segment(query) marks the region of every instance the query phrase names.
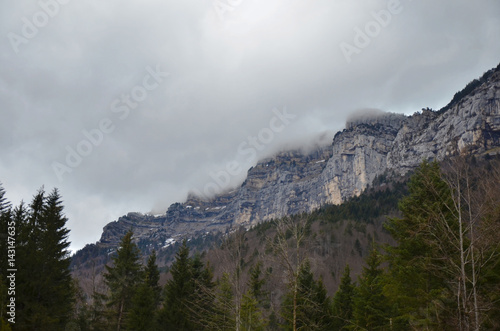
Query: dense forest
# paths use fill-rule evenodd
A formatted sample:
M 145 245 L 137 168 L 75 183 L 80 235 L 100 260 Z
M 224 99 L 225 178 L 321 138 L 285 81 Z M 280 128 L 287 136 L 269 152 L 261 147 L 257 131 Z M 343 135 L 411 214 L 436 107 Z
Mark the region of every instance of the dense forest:
M 0 285 L 2 330 L 491 330 L 500 328 L 500 167 L 497 159 L 461 157 L 441 163 L 423 162 L 408 180 L 391 180 L 383 175 L 363 194 L 337 206 L 325 206 L 312 214 L 292 216 L 260 224 L 251 229 L 233 228 L 217 237 L 209 249 L 199 250 L 197 238 L 188 238 L 174 247 L 177 253 L 167 271 L 158 270 L 157 253 L 153 251 L 146 263 L 141 262 L 140 249 L 131 232 L 123 237 L 119 247 L 104 270 L 102 284 L 93 283 L 90 294 L 81 290 L 78 282 L 71 279 L 68 234 L 61 199 L 57 189 L 48 194 L 42 189 L 37 192 L 29 205 L 12 206 L 6 201 L 4 190 L 0 188 L 0 226 L 5 238 L 1 243 L 2 275 Z M 9 269 L 15 269 L 15 296 L 10 291 Z M 8 304 L 15 297 L 15 325 L 12 320 Z M 352 256 L 359 258 L 360 265 L 347 264 Z M 15 251 L 8 246 L 15 240 Z

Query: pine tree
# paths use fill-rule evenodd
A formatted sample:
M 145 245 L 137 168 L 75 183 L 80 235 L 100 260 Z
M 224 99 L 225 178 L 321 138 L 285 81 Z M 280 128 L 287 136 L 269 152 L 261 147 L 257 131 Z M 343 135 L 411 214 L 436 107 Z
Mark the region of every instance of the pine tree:
M 498 166 L 492 167 L 477 168 L 477 162 L 461 156 L 444 162 L 442 166 L 436 163 L 422 163 L 411 180 L 409 186 L 410 195 L 401 201 L 400 206 L 403 215 L 402 219 L 392 219 L 386 227 L 398 243 L 395 247 L 388 246 L 389 275 L 390 280 L 386 288 L 393 305 L 397 307 L 400 313 L 399 320 L 405 320 L 413 327 L 420 328 L 479 330 L 484 320 L 484 312 L 494 310 L 494 300 L 491 295 L 498 289 L 496 281 L 491 283 L 486 275 L 500 255 L 498 236 L 499 223 L 498 216 L 500 173 Z
M 165 295 L 164 302 L 164 306 L 161 312 L 161 326 L 165 329 L 189 330 L 190 325 L 189 320 L 189 316 L 187 312 L 187 300 L 193 290 L 191 278 L 191 269 L 189 255 L 189 249 L 187 246 L 187 241 L 184 240 L 179 250 L 176 254 L 176 258 L 171 267 L 170 272 L 172 278 L 167 281 L 164 290 Z
M 41 250 L 45 259 L 42 270 L 45 280 L 45 284 L 41 295 L 46 301 L 46 306 L 50 314 L 56 317 L 54 328 L 63 329 L 71 316 L 74 300 L 75 291 L 72 278 L 69 269 L 71 261 L 70 255 L 68 249 L 70 242 L 68 241 L 69 231 L 65 226 L 68 219 L 64 216 L 61 198 L 57 189 L 55 189 L 47 196 L 43 212 L 43 226 L 42 245 Z
M 161 296 L 161 288 L 159 284 L 160 277 L 160 273 L 158 267 L 156 263 L 157 255 L 154 249 L 149 257 L 144 272 L 145 281 L 152 290 L 154 294 L 155 304 L 155 308 L 160 304 Z
M 391 324 L 390 314 L 387 299 L 383 293 L 383 270 L 380 266 L 382 261 L 382 257 L 374 247 L 367 258 L 365 266 L 361 275 L 358 280 L 359 283 L 354 300 L 353 319 L 353 324 L 356 329 L 376 330 L 379 329 L 389 328 Z
M 243 295 L 240 309 L 241 323 L 242 330 L 261 330 L 265 329 L 267 323 L 263 315 L 264 306 L 269 304 L 266 299 L 266 294 L 262 289 L 263 286 L 266 280 L 261 277 L 262 272 L 261 268 L 262 264 L 260 261 L 250 268 L 248 284 L 248 291 Z
M 141 271 L 141 267 L 139 263 L 139 251 L 135 243 L 131 242 L 133 234 L 130 230 L 122 239 L 116 255 L 113 259 L 113 266 L 106 266 L 106 272 L 104 275 L 105 282 L 109 289 L 109 294 L 107 302 L 107 306 L 109 310 L 110 329 L 115 329 L 119 331 L 124 328 L 127 316 L 129 312 L 132 300 L 142 276 Z
M 216 310 L 213 317 L 213 324 L 218 326 L 220 330 L 227 331 L 234 330 L 236 323 L 234 311 L 234 295 L 230 280 L 230 275 L 227 273 L 223 273 L 222 278 L 218 282 L 215 302 Z
M 144 277 L 137 290 L 132 300 L 130 312 L 127 321 L 127 328 L 131 330 L 142 331 L 149 331 L 157 328 L 157 312 L 160 300 L 161 289 L 158 283 L 159 281 L 159 272 L 156 263 L 156 253 L 154 250 L 149 258 L 144 271 Z
M 63 330 L 71 317 L 74 298 L 74 290 L 71 276 L 69 270 L 70 259 L 68 249 L 69 244 L 67 240 L 69 231 L 65 226 L 67 219 L 63 213 L 63 208 L 60 196 L 56 188 L 46 197 L 43 188 L 36 193 L 27 211 L 22 203 L 14 212 L 14 217 L 18 231 L 18 260 L 23 261 L 23 268 L 18 270 L 18 308 L 19 318 L 16 322 L 16 328 L 23 329 L 40 329 Z
M 176 259 L 172 265 L 170 271 L 172 279 L 168 280 L 164 290 L 165 296 L 164 305 L 160 313 L 161 326 L 167 329 L 186 330 L 191 330 L 209 322 L 209 318 L 213 311 L 213 296 L 212 289 L 214 285 L 212 281 L 213 276 L 209 267 L 204 265 L 199 255 L 197 255 L 193 258 L 189 258 L 189 249 L 185 240 L 176 255 Z
M 350 275 L 350 270 L 349 265 L 346 265 L 340 283 L 339 288 L 335 295 L 333 299 L 333 313 L 335 317 L 334 320 L 334 329 L 339 330 L 347 329 L 346 327 L 349 325 L 353 316 L 353 301 L 355 290 L 355 286 L 352 282 Z
M 156 309 L 155 294 L 150 286 L 144 280 L 138 287 L 131 301 L 131 305 L 130 312 L 127 317 L 127 329 L 137 331 L 149 331 L 154 330 L 156 321 L 155 319 Z
M 193 292 L 189 299 L 191 320 L 199 326 L 204 326 L 206 317 L 214 315 L 214 309 L 213 305 L 214 297 L 213 290 L 215 286 L 213 279 L 213 274 L 211 268 L 203 263 L 199 254 L 195 254 L 191 261 L 191 274 L 193 285 Z
M 267 294 L 263 292 L 262 288 L 266 280 L 263 278 L 261 278 L 262 272 L 261 267 L 262 269 L 262 262 L 258 261 L 250 270 L 250 278 L 248 283 L 249 289 L 249 293 L 254 296 L 257 301 L 261 304 L 264 296 Z
M 403 219 L 390 219 L 385 227 L 399 244 L 386 247 L 389 268 L 386 292 L 390 299 L 392 306 L 397 308 L 398 314 L 394 323 L 410 324 L 415 327 L 445 329 L 450 316 L 449 312 L 453 310 L 453 299 L 448 288 L 446 259 L 455 260 L 456 256 L 451 241 L 447 239 L 443 228 L 458 229 L 448 206 L 452 204 L 450 188 L 442 179 L 440 167 L 438 163 L 423 162 L 412 177 L 409 184 L 409 195 L 400 201 L 399 207 L 403 214 Z
M 241 331 L 258 331 L 265 330 L 266 324 L 261 311 L 258 306 L 258 302 L 257 300 L 251 291 L 249 291 L 243 295 L 240 312 L 241 318 Z
M 332 321 L 328 298 L 322 280 L 315 281 L 309 261 L 307 260 L 300 266 L 297 282 L 299 286 L 295 297 L 292 289 L 286 295 L 282 307 L 282 315 L 286 322 L 283 326 L 285 330 L 293 330 L 295 326 L 297 330 L 307 327 L 308 330 L 321 330 L 330 329 Z M 293 316 L 294 298 L 296 307 L 296 324 L 293 323 Z

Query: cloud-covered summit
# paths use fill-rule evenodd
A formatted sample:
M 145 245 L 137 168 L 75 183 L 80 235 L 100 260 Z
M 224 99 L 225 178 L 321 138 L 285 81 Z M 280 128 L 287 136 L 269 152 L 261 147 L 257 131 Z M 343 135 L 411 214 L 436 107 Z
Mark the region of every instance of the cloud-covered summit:
M 73 249 L 97 240 L 103 225 L 130 211 L 149 212 L 185 198 L 191 189 L 201 189 L 212 180 L 209 173 L 219 171 L 235 160 L 243 170 L 240 175 L 230 178 L 235 186 L 258 159 L 288 146 L 310 141 L 317 135 L 342 129 L 349 114 L 355 109 L 372 108 L 401 113 L 412 113 L 424 107 L 441 108 L 465 84 L 499 63 L 500 5 L 497 0 L 471 1 L 366 1 L 244 0 L 167 1 L 149 0 L 140 2 L 41 0 L 36 2 L 1 2 L 0 7 L 0 179 L 11 201 L 29 200 L 39 186 L 59 188 L 65 201 Z M 281 129 L 272 131 L 271 121 L 284 108 L 295 117 Z M 253 159 L 239 151 L 249 137 L 259 138 Z M 345 43 L 359 49 L 347 58 L 341 47 Z M 55 162 L 68 167 L 60 179 L 53 167 Z

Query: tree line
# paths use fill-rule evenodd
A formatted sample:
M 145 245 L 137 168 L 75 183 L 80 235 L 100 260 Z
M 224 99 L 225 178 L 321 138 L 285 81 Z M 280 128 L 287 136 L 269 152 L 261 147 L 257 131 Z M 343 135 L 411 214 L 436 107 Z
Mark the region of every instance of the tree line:
M 354 278 L 349 265 L 345 266 L 338 288 L 330 297 L 321 277 L 317 276 L 309 247 L 313 235 L 312 224 L 326 214 L 303 215 L 275 220 L 264 227 L 274 227 L 273 235 L 265 239 L 262 248 L 273 261 L 272 268 L 265 268 L 260 258 L 245 270 L 246 230 L 228 233 L 219 245 L 219 256 L 211 259 L 191 251 L 187 240 L 183 241 L 168 272 L 169 276 L 164 286 L 160 285 L 160 275 L 154 250 L 145 265 L 141 265 L 141 254 L 131 231 L 125 235 L 103 275 L 107 291 L 101 292 L 95 287 L 88 298 L 81 293 L 69 274 L 68 232 L 59 194 L 56 189 L 49 194 L 40 189 L 30 204 L 13 208 L 4 199 L 4 190 L 0 188 L 0 203 L 2 234 L 11 220 L 15 220 L 17 235 L 16 258 L 22 262 L 18 272 L 16 325 L 6 323 L 6 304 L 1 307 L 2 329 L 28 330 L 381 330 L 480 330 L 500 328 L 500 179 L 500 166 L 495 162 L 462 157 L 440 164 L 423 162 L 409 180 L 407 195 L 399 201 L 400 216 L 388 219 L 384 226 L 394 239 L 394 244 L 380 245 L 373 242 L 361 274 Z M 269 289 L 270 277 L 275 277 L 282 288 L 278 299 Z M 1 286 L 2 303 L 6 302 L 6 277 L 2 273 Z M 8 270 L 4 253 L 0 261 L 3 270 Z M 339 221 L 334 217 L 324 217 L 328 221 Z
M 143 287 L 147 277 L 137 281 L 135 294 L 131 294 L 129 303 L 123 305 L 108 301 L 114 307 L 113 328 L 127 330 L 423 330 L 471 330 L 494 329 L 500 327 L 500 237 L 500 168 L 490 163 L 478 165 L 474 158 L 459 158 L 443 164 L 423 162 L 408 182 L 408 195 L 401 199 L 399 206 L 402 216 L 387 220 L 385 227 L 395 240 L 393 245 L 372 245 L 361 274 L 355 279 L 351 276 L 350 266 L 346 265 L 337 291 L 329 298 L 322 279 L 315 275 L 307 247 L 310 243 L 312 218 L 306 216 L 288 217 L 272 222 L 276 234 L 266 240 L 265 246 L 275 263 L 274 275 L 282 280 L 284 290 L 277 310 L 271 309 L 271 297 L 264 284 L 269 280 L 269 271 L 264 269 L 260 260 L 254 263 L 244 276 L 245 231 L 236 231 L 227 235 L 221 246 L 222 253 L 214 260 L 203 259 L 198 253 L 191 254 L 187 242 L 183 242 L 170 269 L 171 278 L 167 282 L 160 297 L 153 298 L 152 293 L 160 293 L 157 283 L 149 285 L 148 293 Z M 125 253 L 124 249 L 135 251 L 130 232 L 125 238 L 114 260 L 115 267 L 123 265 L 120 256 L 136 256 L 122 276 L 112 276 L 122 279 L 140 269 L 137 254 Z M 111 293 L 122 293 L 123 282 L 118 288 L 109 280 L 115 269 L 108 267 L 105 277 Z M 224 260 L 225 267 L 214 280 L 214 268 Z
M 61 197 L 57 189 L 47 194 L 42 187 L 34 196 L 30 204 L 20 203 L 17 207 L 12 207 L 5 197 L 5 191 L 0 185 L 0 225 L 2 237 L 0 243 L 0 263 L 1 267 L 0 294 L 2 304 L 0 308 L 1 330 L 63 330 L 72 317 L 75 288 L 69 269 L 70 262 L 69 243 L 68 239 L 69 231 L 65 225 L 68 219 L 64 216 Z M 15 281 L 11 283 L 7 277 L 13 273 L 14 269 Z M 7 303 L 14 298 L 14 308 L 8 307 Z

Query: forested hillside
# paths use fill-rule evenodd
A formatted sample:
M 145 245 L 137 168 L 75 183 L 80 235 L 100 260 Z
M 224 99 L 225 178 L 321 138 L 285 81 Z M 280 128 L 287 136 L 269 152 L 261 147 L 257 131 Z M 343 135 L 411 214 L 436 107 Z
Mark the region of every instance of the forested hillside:
M 424 162 L 407 181 L 403 178 L 380 176 L 365 193 L 341 205 L 324 207 L 313 213 L 287 217 L 260 224 L 249 230 L 234 228 L 219 237 L 186 240 L 171 246 L 176 255 L 167 270 L 160 270 L 155 250 L 144 263 L 131 231 L 123 237 L 117 252 L 111 255 L 100 280 L 94 276 L 90 292 L 83 291 L 70 278 L 66 222 L 60 197 L 56 189 L 49 194 L 40 189 L 29 205 L 22 204 L 13 208 L 4 198 L 4 190 L 0 190 L 2 231 L 10 234 L 15 226 L 15 253 L 16 264 L 15 293 L 11 293 L 6 271 L 13 268 L 9 256 L 2 255 L 2 329 L 27 330 L 284 330 L 406 330 L 410 329 L 453 330 L 495 329 L 500 327 L 500 162 L 487 156 L 477 159 L 472 156 L 453 158 L 441 164 Z M 6 304 L 15 296 L 15 323 L 10 323 L 12 311 Z M 8 241 L 2 241 L 2 251 L 7 251 Z

